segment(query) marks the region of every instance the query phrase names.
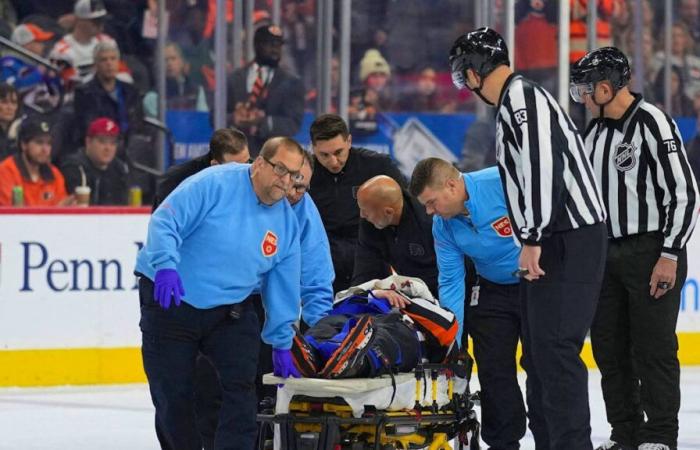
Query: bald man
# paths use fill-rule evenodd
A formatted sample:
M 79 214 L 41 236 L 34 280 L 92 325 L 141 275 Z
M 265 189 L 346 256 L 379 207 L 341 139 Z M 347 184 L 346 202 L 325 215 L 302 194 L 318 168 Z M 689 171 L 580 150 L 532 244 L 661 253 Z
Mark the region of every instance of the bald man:
M 355 257 L 352 286 L 377 278 L 384 278 L 390 275 L 392 266 L 398 274 L 420 278 L 425 282 L 432 293 L 437 297 L 438 289 L 437 283 L 438 271 L 432 233 L 432 220 L 421 205 L 390 176 L 380 175 L 367 180 L 357 191 L 357 200 L 361 219 L 359 227 L 358 245 Z

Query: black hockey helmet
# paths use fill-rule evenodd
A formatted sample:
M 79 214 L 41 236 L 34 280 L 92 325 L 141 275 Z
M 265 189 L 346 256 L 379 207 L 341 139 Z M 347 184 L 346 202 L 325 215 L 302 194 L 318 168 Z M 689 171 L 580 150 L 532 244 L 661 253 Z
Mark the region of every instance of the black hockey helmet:
M 510 65 L 507 46 L 504 39 L 494 29 L 483 27 L 459 37 L 454 43 L 450 51 L 449 60 L 453 83 L 457 88 L 462 89 L 466 87 L 466 69 L 473 69 L 482 79 L 492 72 L 498 65 Z
M 572 64 L 570 72 L 570 93 L 573 100 L 583 104 L 583 93 L 592 93 L 595 83 L 606 80 L 612 84 L 613 90 L 615 92 L 628 84 L 631 76 L 631 72 L 628 60 L 622 51 L 614 47 L 603 47 L 590 52 L 576 62 Z

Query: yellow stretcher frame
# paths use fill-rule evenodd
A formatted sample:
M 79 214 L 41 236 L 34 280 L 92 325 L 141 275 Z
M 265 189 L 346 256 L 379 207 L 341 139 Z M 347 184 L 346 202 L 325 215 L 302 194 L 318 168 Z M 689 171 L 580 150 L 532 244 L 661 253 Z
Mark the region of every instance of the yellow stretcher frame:
M 279 444 L 283 450 L 385 450 L 389 449 L 396 450 L 427 448 L 431 450 L 453 450 L 450 440 L 457 439 L 457 449 L 479 450 L 479 425 L 469 390 L 462 394 L 455 394 L 453 378 L 456 374 L 468 378 L 471 371 L 471 360 L 468 369 L 462 364 L 423 364 L 414 371 L 416 387 L 416 403 L 413 409 L 401 411 L 384 411 L 366 407 L 362 417 L 353 417 L 352 409 L 339 398 L 328 398 L 296 397 L 289 403 L 289 414 L 259 414 L 258 421 L 262 424 L 258 445 L 259 450 L 265 450 L 265 433 L 275 425 L 279 436 Z M 441 408 L 437 407 L 438 385 L 438 375 L 445 375 L 448 381 L 447 386 L 449 403 Z M 429 386 L 433 405 L 421 406 L 420 400 Z

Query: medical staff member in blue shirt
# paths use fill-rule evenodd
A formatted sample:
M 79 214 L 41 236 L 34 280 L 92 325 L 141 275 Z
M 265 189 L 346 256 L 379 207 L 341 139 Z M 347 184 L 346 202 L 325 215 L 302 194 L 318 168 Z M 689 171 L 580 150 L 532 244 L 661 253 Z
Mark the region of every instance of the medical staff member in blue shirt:
M 319 213 L 313 201 L 308 193 L 310 182 L 314 167 L 314 162 L 309 152 L 304 152 L 304 164 L 300 170 L 304 178 L 293 183 L 287 194 L 287 198 L 298 220 L 300 231 L 300 246 L 302 258 L 301 269 L 301 283 L 300 288 L 302 309 L 301 315 L 304 325 L 311 327 L 328 314 L 332 308 L 333 300 L 333 283 L 335 275 L 332 262 L 329 242 Z M 274 397 L 276 390 L 276 386 L 262 385 L 262 375 L 269 372 L 271 368 L 268 363 L 271 348 L 267 345 L 262 345 L 260 354 L 261 362 L 259 366 L 257 382 L 258 398 Z
M 290 350 L 293 336 L 292 325 L 300 316 L 300 234 L 298 221 L 289 203 L 283 200 L 293 183 L 302 180 L 303 150 L 296 141 L 288 138 L 269 139 L 252 165 L 221 165 L 207 169 L 189 178 L 170 194 L 154 213 L 149 224 L 147 243 L 137 256 L 136 272 L 142 275 L 139 287 L 141 306 L 142 353 L 163 447 L 177 449 L 202 449 L 196 427 L 193 406 L 193 390 L 195 361 L 200 351 L 210 359 L 220 375 L 223 397 L 215 443 L 216 448 L 249 450 L 253 448 L 256 436 L 256 398 L 254 386 L 259 348 L 259 326 L 252 302 L 246 300 L 259 285 L 266 313 L 261 339 L 273 347 L 274 373 L 284 377 L 300 375 L 293 364 Z
M 521 319 L 519 295 L 519 279 L 516 274 L 520 250 L 514 241 L 499 173 L 496 166 L 470 173 L 461 173 L 448 162 L 437 158 L 428 158 L 418 163 L 413 172 L 409 190 L 425 207 L 428 214 L 434 215 L 432 228 L 437 258 L 440 303 L 454 312 L 459 320 L 461 337 L 466 314 L 469 334 L 473 337 L 475 356 L 481 388 L 482 438 L 492 449 L 517 449 L 526 429 L 526 413 L 517 379 L 516 348 L 521 336 Z M 472 258 L 477 274 L 477 282 L 466 299 L 470 307 L 465 314 L 465 256 Z
M 302 180 L 293 183 L 287 197 L 297 217 L 300 228 L 300 242 L 302 258 L 301 273 L 301 285 L 302 319 L 307 326 L 313 326 L 331 310 L 333 301 L 333 283 L 335 276 L 331 257 L 329 241 L 319 212 L 308 192 L 314 168 L 314 162 L 310 153 L 304 152 L 304 164 L 300 171 L 303 176 Z

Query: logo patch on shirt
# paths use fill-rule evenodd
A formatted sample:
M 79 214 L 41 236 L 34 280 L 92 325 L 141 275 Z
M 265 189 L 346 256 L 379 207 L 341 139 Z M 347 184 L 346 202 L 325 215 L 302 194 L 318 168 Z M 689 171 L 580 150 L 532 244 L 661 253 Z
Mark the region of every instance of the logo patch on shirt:
M 420 257 L 425 255 L 425 251 L 424 247 L 420 244 L 416 243 L 409 243 L 408 248 L 409 246 L 409 254 L 414 257 Z
M 266 257 L 270 257 L 276 254 L 278 246 L 277 242 L 278 240 L 277 236 L 272 232 L 268 230 L 265 235 L 261 244 L 262 254 Z
M 616 146 L 614 153 L 613 160 L 615 166 L 617 170 L 622 172 L 631 170 L 635 167 L 637 162 L 637 158 L 635 154 L 636 148 L 632 144 L 624 142 Z
M 491 224 L 492 227 L 500 237 L 506 238 L 512 236 L 512 229 L 509 218 L 505 216 L 499 219 Z

